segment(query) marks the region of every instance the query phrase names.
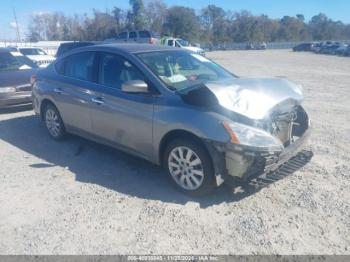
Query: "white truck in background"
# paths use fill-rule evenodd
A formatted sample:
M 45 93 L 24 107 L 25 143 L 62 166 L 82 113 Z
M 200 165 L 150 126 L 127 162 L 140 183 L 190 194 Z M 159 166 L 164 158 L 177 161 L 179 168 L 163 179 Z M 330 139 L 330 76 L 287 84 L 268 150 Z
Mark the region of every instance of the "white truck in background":
M 205 56 L 205 51 L 199 47 L 193 46 L 190 45 L 189 42 L 179 38 L 166 37 L 161 39 L 161 43 L 162 45 L 176 47 L 181 48 L 192 51 L 198 54 Z

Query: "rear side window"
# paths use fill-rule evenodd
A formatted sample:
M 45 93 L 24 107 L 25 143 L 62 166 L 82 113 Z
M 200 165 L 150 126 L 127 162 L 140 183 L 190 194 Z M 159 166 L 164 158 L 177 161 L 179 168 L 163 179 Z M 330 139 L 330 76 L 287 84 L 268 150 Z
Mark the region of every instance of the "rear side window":
M 99 73 L 99 84 L 100 84 L 116 89 L 121 89 L 122 83 L 132 80 L 141 80 L 145 81 L 145 77 L 143 75 L 136 67 L 123 57 L 114 54 L 102 53 L 100 58 Z
M 95 81 L 94 77 L 96 73 L 94 69 L 95 53 L 93 52 L 81 52 L 83 53 L 74 54 L 67 57 L 60 61 L 55 64 L 55 68 L 57 72 L 66 76 L 82 80 L 94 82 Z
M 123 32 L 119 34 L 118 37 L 120 39 L 127 39 L 128 33 L 127 32 Z
M 151 36 L 151 35 L 149 31 L 139 31 L 139 37 L 142 38 L 150 38 Z
M 156 32 L 151 32 L 152 37 L 155 38 L 160 39 L 160 34 Z
M 130 32 L 129 35 L 129 39 L 136 39 L 137 37 L 137 33 L 135 32 Z

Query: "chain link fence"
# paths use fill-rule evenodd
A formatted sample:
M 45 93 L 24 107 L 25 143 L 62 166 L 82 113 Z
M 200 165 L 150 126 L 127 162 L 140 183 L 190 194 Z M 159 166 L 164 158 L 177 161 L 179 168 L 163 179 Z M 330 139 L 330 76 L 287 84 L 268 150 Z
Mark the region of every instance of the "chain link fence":
M 260 43 L 223 43 L 221 44 L 214 45 L 210 44 L 201 44 L 200 46 L 205 49 L 214 51 L 217 50 L 243 50 L 252 49 L 251 46 L 252 44 L 255 48 L 256 50 Z M 299 44 L 307 42 L 308 41 L 296 41 L 294 42 L 274 42 L 266 43 L 267 49 L 291 49 L 295 46 Z M 348 44 L 350 44 L 350 40 L 330 40 L 328 41 L 335 42 L 340 42 Z M 327 40 L 325 40 L 321 42 L 327 42 Z M 314 41 L 312 42 L 316 42 L 318 41 Z

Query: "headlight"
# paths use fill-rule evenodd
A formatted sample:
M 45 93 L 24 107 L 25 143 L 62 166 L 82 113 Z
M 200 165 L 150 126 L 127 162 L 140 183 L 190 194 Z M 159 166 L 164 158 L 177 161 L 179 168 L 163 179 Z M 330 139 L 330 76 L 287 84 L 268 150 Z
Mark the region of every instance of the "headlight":
M 5 93 L 12 93 L 16 92 L 16 88 L 12 87 L 3 87 L 5 88 L 0 88 L 0 94 Z
M 274 137 L 269 133 L 259 129 L 251 127 L 241 124 L 233 122 L 224 122 L 223 124 L 225 128 L 229 134 L 231 138 L 231 143 L 238 145 L 254 148 L 265 150 L 276 151 L 280 151 L 284 148 L 282 143 L 278 139 Z

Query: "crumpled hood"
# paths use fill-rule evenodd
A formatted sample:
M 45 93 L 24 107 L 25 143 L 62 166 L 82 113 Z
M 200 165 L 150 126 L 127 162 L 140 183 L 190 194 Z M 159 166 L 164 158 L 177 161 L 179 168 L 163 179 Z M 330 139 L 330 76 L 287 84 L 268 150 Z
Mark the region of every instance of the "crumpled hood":
M 263 119 L 268 116 L 271 111 L 277 111 L 281 113 L 290 111 L 295 105 L 299 104 L 303 101 L 302 87 L 286 79 L 278 78 L 238 78 L 233 80 L 216 82 L 209 82 L 205 84 L 214 94 L 217 98 L 220 105 L 230 110 L 238 113 L 252 119 L 257 120 Z

